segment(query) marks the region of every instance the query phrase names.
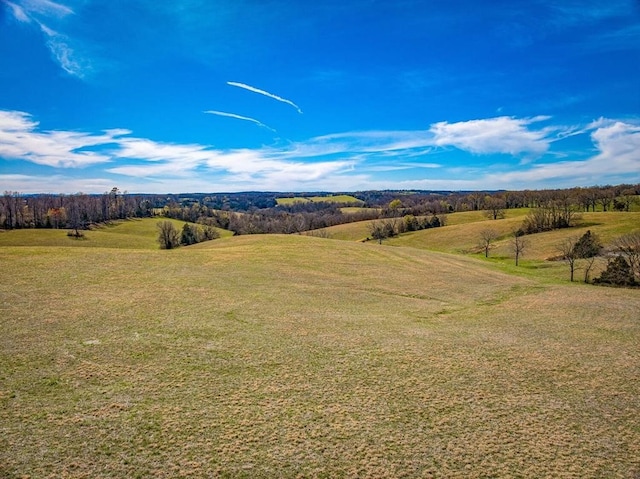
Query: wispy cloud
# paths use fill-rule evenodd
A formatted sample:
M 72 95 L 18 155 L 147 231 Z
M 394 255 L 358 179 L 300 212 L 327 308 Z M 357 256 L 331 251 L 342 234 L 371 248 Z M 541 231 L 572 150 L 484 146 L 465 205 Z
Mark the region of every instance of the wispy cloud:
M 48 0 L 18 0 L 12 1 L 6 0 L 2 0 L 5 4 L 9 6 L 15 18 L 20 21 L 29 23 L 33 21 L 37 22 L 39 17 L 44 16 L 50 16 L 60 18 L 69 15 L 74 14 L 73 10 L 65 5 Z
M 42 31 L 48 36 L 47 45 L 61 68 L 71 75 L 81 78 L 85 77 L 90 68 L 87 63 L 78 59 L 76 54 L 69 44 L 69 39 L 53 30 L 50 29 L 41 24 Z
M 640 49 L 640 25 L 636 24 L 628 25 L 615 30 L 603 33 L 595 34 L 584 41 L 585 46 L 592 50 L 610 51 L 631 50 L 636 50 Z
M 203 112 L 205 113 L 225 117 L 227 117 L 242 120 L 252 122 L 256 124 L 261 127 L 268 129 L 276 133 L 276 130 L 261 122 L 253 118 L 248 117 L 235 114 L 212 110 L 208 110 Z
M 30 23 L 31 19 L 22 7 L 18 5 L 7 0 L 1 0 L 10 8 L 14 18 L 19 21 L 25 23 Z
M 94 193 L 100 193 L 108 191 L 114 186 L 114 180 L 109 178 L 79 178 L 71 176 L 59 175 L 37 175 L 15 174 L 0 174 L 0 184 L 7 185 L 11 185 L 11 191 L 16 191 L 22 193 L 41 193 L 45 192 L 62 193 L 75 193 L 79 192 Z M 119 181 L 118 186 L 129 192 L 137 191 L 134 185 L 125 185 Z M 55 185 L 55 191 L 51 191 L 52 185 Z
M 256 93 L 260 94 L 284 103 L 288 104 L 292 106 L 301 114 L 303 113 L 299 106 L 290 100 L 281 97 L 276 95 L 249 85 L 243 83 L 235 82 L 227 82 L 228 85 L 240 88 Z
M 22 23 L 31 24 L 38 27 L 45 36 L 47 46 L 51 52 L 53 57 L 63 70 L 70 74 L 83 79 L 90 68 L 88 62 L 81 60 L 72 46 L 69 38 L 50 26 L 52 22 L 60 24 L 61 20 L 76 13 L 65 5 L 48 0 L 18 0 L 14 2 L 3 0 L 9 7 L 15 19 Z

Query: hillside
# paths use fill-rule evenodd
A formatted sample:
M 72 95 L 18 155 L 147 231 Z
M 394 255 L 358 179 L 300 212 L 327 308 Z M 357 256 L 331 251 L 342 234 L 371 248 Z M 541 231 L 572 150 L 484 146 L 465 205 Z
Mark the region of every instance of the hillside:
M 158 232 L 157 225 L 158 221 L 171 221 L 179 232 L 185 223 L 184 221 L 156 217 L 156 218 L 133 219 L 113 222 L 108 225 L 97 226 L 90 230 L 83 232 L 84 237 L 77 239 L 68 237 L 65 229 L 21 229 L 6 231 L 0 229 L 0 247 L 7 246 L 44 246 L 105 248 L 144 249 L 158 249 L 157 236 Z M 216 227 L 222 238 L 232 236 L 233 233 Z
M 511 250 L 511 233 L 520 227 L 529 209 L 506 210 L 506 219 L 489 220 L 482 211 L 447 214 L 446 221 L 447 226 L 405 233 L 383 241 L 387 246 L 401 246 L 460 255 L 471 256 L 483 259 L 483 251 L 479 244 L 481 232 L 486 229 L 491 229 L 497 232 L 498 238 L 492 245 L 488 267 L 497 267 L 504 271 L 520 275 L 532 275 L 539 279 L 545 278 L 553 281 L 566 280 L 567 276 L 566 266 L 561 261 L 548 261 L 558 256 L 558 245 L 568 238 L 582 236 L 588 229 L 597 235 L 606 247 L 617 237 L 640 229 L 640 212 L 599 212 L 581 213 L 577 226 L 569 228 L 525 236 L 527 245 L 523 258 L 523 268 L 512 268 L 513 254 Z M 329 227 L 306 234 L 348 241 L 364 241 L 370 234 L 371 221 L 363 221 Z M 592 277 L 598 274 L 606 265 L 606 259 L 600 259 L 594 266 Z
M 0 246 L 0 444 L 0 476 L 127 477 L 555 477 L 632 477 L 640 471 L 639 392 L 640 292 L 565 283 L 552 285 L 533 276 L 526 278 L 500 272 L 479 259 L 406 247 L 334 241 L 307 236 L 235 236 L 169 251 L 120 247 Z

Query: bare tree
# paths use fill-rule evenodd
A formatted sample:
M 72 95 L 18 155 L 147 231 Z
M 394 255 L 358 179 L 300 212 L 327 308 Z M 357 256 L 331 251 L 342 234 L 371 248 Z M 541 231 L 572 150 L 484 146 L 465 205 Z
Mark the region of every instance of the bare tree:
M 511 248 L 515 256 L 515 265 L 518 266 L 519 264 L 519 259 L 523 254 L 528 245 L 528 241 L 517 231 L 513 231 L 512 234 L 511 244 Z
M 560 258 L 568 264 L 570 268 L 570 280 L 574 282 L 574 272 L 578 265 L 578 260 L 585 260 L 585 268 L 584 283 L 589 282 L 589 275 L 597 257 L 599 256 L 602 249 L 602 246 L 597 235 L 588 230 L 585 234 L 578 238 L 574 237 L 567 238 L 555 247 L 560 254 Z
M 504 199 L 500 198 L 488 196 L 484 199 L 485 215 L 490 219 L 496 220 L 504 218 L 505 214 L 504 210 L 506 205 Z
M 590 281 L 590 273 L 596 260 L 599 256 L 593 256 L 585 258 L 584 275 L 584 283 L 589 283 Z
M 172 249 L 177 247 L 180 245 L 181 237 L 180 233 L 171 221 L 164 220 L 157 223 L 157 225 L 159 232 L 158 236 L 158 240 L 161 249 Z
M 380 221 L 374 221 L 370 223 L 369 230 L 372 238 L 382 244 L 382 241 L 387 238 L 387 229 L 384 223 Z
M 572 237 L 566 239 L 557 246 L 557 250 L 560 254 L 561 259 L 566 262 L 569 266 L 570 270 L 570 281 L 573 282 L 574 280 L 574 273 L 576 265 L 577 260 L 579 256 L 576 246 L 578 242 L 578 238 Z
M 612 204 L 615 197 L 615 190 L 610 187 L 605 188 L 598 189 L 597 201 L 603 208 L 604 213 L 610 209 Z
M 617 202 L 617 204 L 621 205 L 623 211 L 629 212 L 632 204 L 637 203 L 637 198 L 635 195 L 635 191 L 632 187 L 622 190 L 620 198 L 614 201 L 614 206 Z
M 68 199 L 66 211 L 68 227 L 73 231 L 68 232 L 68 236 L 72 236 L 76 238 L 84 237 L 81 231 L 85 226 L 83 206 L 81 193 L 76 195 L 71 195 Z
M 479 246 L 484 250 L 485 254 L 485 258 L 488 258 L 489 251 L 493 246 L 494 241 L 499 237 L 497 231 L 491 228 L 485 228 L 480 233 L 480 241 Z

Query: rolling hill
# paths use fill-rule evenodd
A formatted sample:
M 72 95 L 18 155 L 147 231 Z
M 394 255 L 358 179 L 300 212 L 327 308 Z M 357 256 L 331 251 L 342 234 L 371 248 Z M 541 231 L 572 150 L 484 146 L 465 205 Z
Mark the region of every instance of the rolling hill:
M 640 371 L 640 291 L 552 282 L 537 268 L 525 274 L 473 256 L 426 250 L 422 241 L 461 250 L 472 243 L 469 230 L 441 238 L 451 226 L 398 238 L 395 246 L 322 239 L 300 235 L 228 237 L 166 252 L 150 246 L 154 236 L 131 223 L 89 233 L 90 248 L 59 246 L 65 239 L 42 238 L 42 231 L 0 233 L 0 476 L 5 477 L 390 477 L 633 477 L 640 472 L 640 388 L 637 381 Z M 599 227 L 612 233 L 628 228 L 619 221 L 601 219 Z

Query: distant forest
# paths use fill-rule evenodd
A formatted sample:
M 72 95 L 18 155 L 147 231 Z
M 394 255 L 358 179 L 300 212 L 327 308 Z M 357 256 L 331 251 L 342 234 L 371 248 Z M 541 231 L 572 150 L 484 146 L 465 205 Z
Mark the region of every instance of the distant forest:
M 58 228 L 78 231 L 91 228 L 96 225 L 130 218 L 165 217 L 227 229 L 237 234 L 282 233 L 298 233 L 356 221 L 406 217 L 438 217 L 437 224 L 443 224 L 446 213 L 483 210 L 494 219 L 501 217 L 506 209 L 526 207 L 578 212 L 598 211 L 629 211 L 640 194 L 640 185 L 623 184 L 615 186 L 596 186 L 583 188 L 509 191 L 398 191 L 391 190 L 350 192 L 348 194 L 362 201 L 361 208 L 343 209 L 354 204 L 336 203 L 329 198 L 336 193 L 313 192 L 299 193 L 257 192 L 226 193 L 152 194 L 129 194 L 116 188 L 102 194 L 45 194 L 29 195 L 6 191 L 0 198 L 0 229 L 41 228 Z M 329 201 L 299 202 L 277 205 L 277 198 L 327 196 Z

